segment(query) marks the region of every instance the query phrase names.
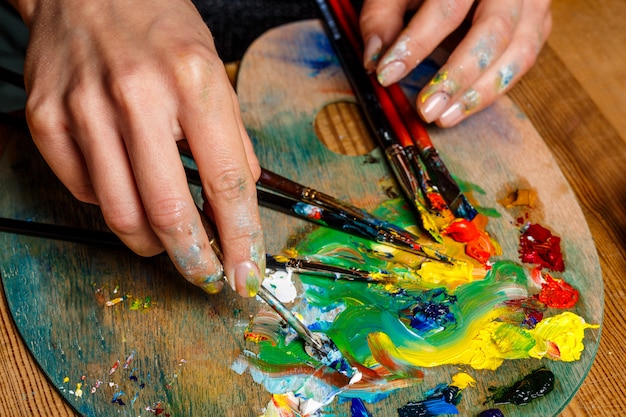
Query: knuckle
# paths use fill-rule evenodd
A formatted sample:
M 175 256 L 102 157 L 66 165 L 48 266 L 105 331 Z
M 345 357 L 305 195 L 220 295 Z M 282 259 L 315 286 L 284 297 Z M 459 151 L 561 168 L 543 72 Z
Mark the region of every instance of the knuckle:
M 485 26 L 489 28 L 490 38 L 506 42 L 510 42 L 511 38 L 514 28 L 512 17 L 510 15 L 500 14 L 497 14 L 490 16 Z
M 442 16 L 447 20 L 456 26 L 462 22 L 465 18 L 467 14 L 467 7 L 464 7 L 468 0 L 447 0 L 439 3 L 440 11 Z
M 193 216 L 195 212 L 191 210 L 190 205 L 181 198 L 162 198 L 146 204 L 146 213 L 149 221 L 153 229 L 158 232 L 163 232 L 167 234 L 171 234 L 184 229 L 185 225 L 190 223 L 189 219 Z
M 540 47 L 539 40 L 526 37 L 521 39 L 517 47 L 517 54 L 520 65 L 523 71 L 521 72 L 525 72 L 533 66 L 537 59 L 539 53 Z
M 134 104 L 139 103 L 145 98 L 147 89 L 144 86 L 152 84 L 148 77 L 144 76 L 140 70 L 135 67 L 132 67 L 117 71 L 108 81 L 111 95 L 114 101 L 123 108 L 131 108 Z
M 124 204 L 106 204 L 101 206 L 101 210 L 105 221 L 110 228 L 117 234 L 130 235 L 136 235 L 141 229 L 143 213 L 135 207 Z
M 81 202 L 86 203 L 97 204 L 97 198 L 91 183 L 75 183 L 73 184 L 69 184 L 68 188 L 74 197 Z
M 25 109 L 25 113 L 31 133 L 35 138 L 46 136 L 52 131 L 56 130 L 59 125 L 57 122 L 58 118 L 56 116 L 59 107 L 51 100 L 43 98 L 38 95 L 31 95 L 27 101 Z
M 253 191 L 254 185 L 250 177 L 244 167 L 238 167 L 232 166 L 217 172 L 213 177 L 211 181 L 208 181 L 206 192 L 209 201 L 218 200 L 229 202 L 243 199 Z
M 207 84 L 211 80 L 224 76 L 225 72 L 223 65 L 217 54 L 207 48 L 194 45 L 187 45 L 184 49 L 178 52 L 178 59 L 173 64 L 173 72 L 175 77 L 175 81 L 180 88 L 189 89 L 199 88 Z

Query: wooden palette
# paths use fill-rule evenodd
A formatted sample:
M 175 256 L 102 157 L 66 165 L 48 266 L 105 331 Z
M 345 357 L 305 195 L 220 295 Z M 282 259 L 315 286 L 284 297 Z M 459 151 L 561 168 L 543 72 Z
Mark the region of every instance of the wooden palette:
M 209 297 L 185 283 L 165 257 L 144 259 L 126 251 L 0 233 L 2 281 L 11 312 L 25 342 L 52 383 L 81 415 L 92 416 L 169 414 L 174 415 L 253 417 L 260 416 L 271 396 L 247 374 L 238 375 L 230 367 L 246 346 L 242 335 L 250 317 L 262 306 L 258 300 L 243 300 L 227 289 L 221 296 Z M 318 22 L 306 21 L 272 30 L 254 43 L 241 63 L 238 86 L 244 121 L 250 130 L 262 166 L 370 210 L 388 197 L 389 172 L 379 149 L 363 155 L 344 155 L 330 150 L 315 136 L 314 117 L 329 103 L 355 100 Z M 562 238 L 566 269 L 562 276 L 580 291 L 581 299 L 573 311 L 590 323 L 601 324 L 603 308 L 603 285 L 596 250 L 579 205 L 545 144 L 527 119 L 506 97 L 494 105 L 454 129 L 431 129 L 432 138 L 454 175 L 480 189 L 473 193 L 481 206 L 496 209 L 500 216 L 491 218 L 488 231 L 497 238 L 507 259 L 516 260 L 519 234 L 514 215 L 496 202 L 515 188 L 534 188 L 540 203 L 530 216 Z M 9 144 L 0 162 L 0 196 L 0 216 L 99 229 L 104 227 L 98 209 L 77 203 L 53 176 L 27 137 Z M 529 360 L 507 362 L 495 372 L 467 370 L 479 383 L 464 391 L 459 410 L 462 416 L 473 416 L 490 405 L 483 405 L 488 387 L 507 385 L 545 364 L 557 375 L 555 391 L 523 407 L 501 406 L 506 416 L 555 416 L 576 392 L 590 368 L 599 342 L 600 330 L 586 330 L 583 357 L 575 363 Z M 448 383 L 456 367 L 441 367 L 428 370 L 423 384 L 393 393 L 388 399 L 368 407 L 374 416 L 395 416 L 400 405 L 423 399 L 424 392 L 440 383 Z M 289 239 L 310 227 L 302 221 L 263 209 L 262 214 L 268 253 L 278 253 L 291 243 Z M 327 415 L 350 416 L 349 405 L 334 403 L 323 410 Z M 108 307 L 105 302 L 118 299 L 118 303 Z M 356 141 L 337 134 L 338 140 Z

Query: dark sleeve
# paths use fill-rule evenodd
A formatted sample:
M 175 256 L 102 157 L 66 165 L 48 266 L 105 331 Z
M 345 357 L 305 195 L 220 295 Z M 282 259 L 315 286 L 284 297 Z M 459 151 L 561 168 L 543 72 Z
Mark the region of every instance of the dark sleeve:
M 270 28 L 294 21 L 317 18 L 318 14 L 315 0 L 192 0 L 202 16 L 205 22 L 211 30 L 215 40 L 217 50 L 222 60 L 228 62 L 239 60 L 252 41 Z

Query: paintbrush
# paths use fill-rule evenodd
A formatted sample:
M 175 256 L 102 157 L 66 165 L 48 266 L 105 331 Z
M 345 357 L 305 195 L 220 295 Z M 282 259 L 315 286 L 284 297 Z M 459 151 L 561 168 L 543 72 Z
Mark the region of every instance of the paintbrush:
M 401 117 L 411 132 L 412 142 L 418 150 L 421 158 L 432 176 L 436 178 L 437 190 L 440 195 L 444 198 L 449 208 L 456 216 L 471 220 L 478 214 L 476 210 L 461 191 L 459 186 L 450 173 L 433 144 L 425 127 L 420 120 L 418 115 L 399 85 L 395 84 L 390 86 L 386 89 L 390 95 Z
M 117 248 L 126 247 L 120 239 L 114 234 L 109 232 L 89 230 L 67 226 L 57 225 L 13 219 L 5 218 L 0 218 L 0 231 L 37 237 L 87 244 Z M 284 319 L 305 342 L 308 348 L 307 353 L 316 358 L 324 358 L 329 352 L 331 345 L 311 333 L 307 327 L 301 322 L 269 291 L 265 287 L 261 286 L 257 295 L 267 303 L 280 317 Z M 198 208 L 204 226 L 207 232 L 211 246 L 221 263 L 223 258 L 222 251 L 212 225 L 205 214 Z M 296 259 L 289 262 L 297 264 Z M 273 263 L 274 267 L 279 264 Z
M 267 289 L 261 285 L 257 294 L 265 302 L 303 339 L 306 353 L 339 374 L 344 380 L 345 385 L 350 384 L 355 371 L 330 339 L 325 336 L 318 333 L 314 334 L 277 298 Z M 220 243 L 211 220 L 198 206 L 198 211 L 200 215 L 203 225 L 209 237 L 209 241 L 211 246 L 219 260 L 223 263 L 223 256 Z
M 326 213 L 332 213 L 336 221 L 332 223 L 341 230 L 348 232 L 352 229 L 359 229 L 365 233 L 360 236 L 380 243 L 385 243 L 416 252 L 422 256 L 432 257 L 421 251 L 418 237 L 404 229 L 392 223 L 374 216 L 364 210 L 307 186 L 298 183 L 264 168 L 261 168 L 261 175 L 257 183 L 258 194 L 263 195 L 263 189 L 296 201 L 283 207 L 281 211 L 304 218 L 294 208 L 298 201 L 311 205 L 324 208 Z M 188 181 L 193 184 L 201 186 L 201 180 L 198 170 L 185 167 Z M 186 157 L 193 159 L 191 151 L 186 141 L 178 141 L 179 152 Z M 357 222 L 355 226 L 351 228 L 351 222 Z M 259 202 L 263 205 L 268 199 Z M 438 256 L 432 259 L 441 260 Z M 273 209 L 279 209 L 275 205 Z M 366 229 L 362 225 L 367 225 Z
M 455 263 L 454 259 L 434 248 L 418 243 L 417 238 L 407 231 L 386 221 L 379 219 L 360 209 L 320 192 L 301 185 L 262 168 L 261 178 L 258 183 L 271 184 L 271 193 L 257 186 L 257 197 L 260 205 L 290 215 L 385 245 L 431 259 L 448 263 Z M 188 167 L 184 167 L 190 184 L 201 186 L 199 171 Z
M 442 238 L 434 221 L 424 206 L 418 179 L 413 171 L 402 146 L 399 141 L 398 136 L 407 134 L 397 114 L 385 111 L 392 104 L 388 103 L 383 104 L 377 94 L 376 85 L 370 78 L 363 67 L 356 51 L 351 44 L 355 42 L 349 38 L 355 35 L 338 22 L 338 9 L 334 3 L 332 7 L 324 0 L 316 0 L 319 9 L 323 18 L 329 39 L 342 65 L 356 97 L 362 108 L 371 131 L 385 153 L 392 171 L 406 198 L 411 202 L 411 206 L 415 209 L 423 229 L 427 231 L 436 241 L 441 242 Z
M 372 74 L 369 81 L 373 87 L 378 98 L 383 102 L 382 107 L 388 117 L 394 119 L 393 126 L 397 123 L 398 117 L 409 133 L 411 140 L 407 141 L 405 135 L 399 135 L 399 139 L 405 150 L 410 146 L 417 147 L 422 164 L 426 164 L 427 170 L 420 171 L 429 177 L 420 179 L 430 201 L 437 202 L 440 196 L 445 200 L 449 208 L 457 217 L 461 217 L 471 220 L 476 216 L 477 212 L 467 199 L 443 162 L 432 142 L 424 125 L 398 83 L 383 88 Z M 329 0 L 330 6 L 346 36 L 350 42 L 355 53 L 362 58 L 362 44 L 360 38 L 357 14 L 349 0 Z M 418 161 L 411 161 L 414 168 L 419 173 Z M 364 71 L 360 66 L 353 71 Z M 418 156 L 414 154 L 408 158 L 413 159 Z M 434 177 L 434 184 L 430 178 Z
M 92 230 L 68 226 L 6 218 L 0 216 L 0 232 L 85 244 L 92 245 L 98 247 L 122 248 L 127 249 L 126 245 L 112 232 Z M 304 273 L 335 280 L 345 280 L 377 283 L 394 281 L 389 274 L 383 271 L 369 271 L 356 268 L 348 268 L 331 265 L 316 261 L 279 255 L 266 254 L 266 261 L 267 269 L 271 271 L 280 271 L 300 273 Z
M 416 243 L 408 245 L 403 240 L 398 240 L 392 235 L 382 232 L 370 224 L 354 220 L 346 221 L 345 213 L 335 211 L 280 195 L 267 192 L 263 190 L 257 190 L 257 195 L 260 205 L 278 211 L 338 230 L 356 236 L 420 256 L 439 261 L 453 264 L 456 260 L 429 246 Z
M 383 271 L 379 272 L 368 271 L 356 268 L 348 268 L 330 265 L 320 262 L 307 259 L 295 258 L 278 255 L 266 255 L 266 265 L 267 269 L 298 273 L 302 273 L 335 280 L 359 281 L 369 283 L 387 283 L 395 281 L 389 273 Z

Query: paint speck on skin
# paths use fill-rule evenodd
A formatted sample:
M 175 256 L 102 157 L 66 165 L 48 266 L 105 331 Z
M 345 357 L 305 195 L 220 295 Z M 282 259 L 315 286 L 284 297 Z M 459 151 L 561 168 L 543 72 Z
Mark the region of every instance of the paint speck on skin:
M 481 94 L 476 90 L 471 88 L 465 92 L 461 98 L 460 101 L 464 107 L 464 111 L 466 114 L 471 112 L 478 107 L 481 102 L 482 98 Z
M 460 85 L 447 69 L 445 71 L 437 73 L 429 82 L 427 86 L 425 86 L 420 96 L 421 103 L 425 103 L 430 97 L 436 93 L 441 92 L 445 93 L 450 97 L 456 94 L 460 89 Z
M 509 65 L 502 67 L 498 72 L 496 79 L 496 92 L 501 93 L 507 89 L 511 85 L 513 81 L 516 77 L 519 72 L 519 67 L 515 64 L 509 64 Z
M 379 65 L 383 67 L 394 61 L 402 60 L 403 61 L 407 60 L 412 54 L 410 47 L 411 38 L 407 35 L 401 35 L 398 39 L 393 49 L 388 52 L 383 59 Z
M 482 71 L 488 68 L 491 64 L 493 60 L 494 54 L 494 49 L 497 43 L 495 36 L 491 35 L 489 38 L 481 37 L 478 42 L 470 52 L 470 55 L 476 58 L 478 68 Z

